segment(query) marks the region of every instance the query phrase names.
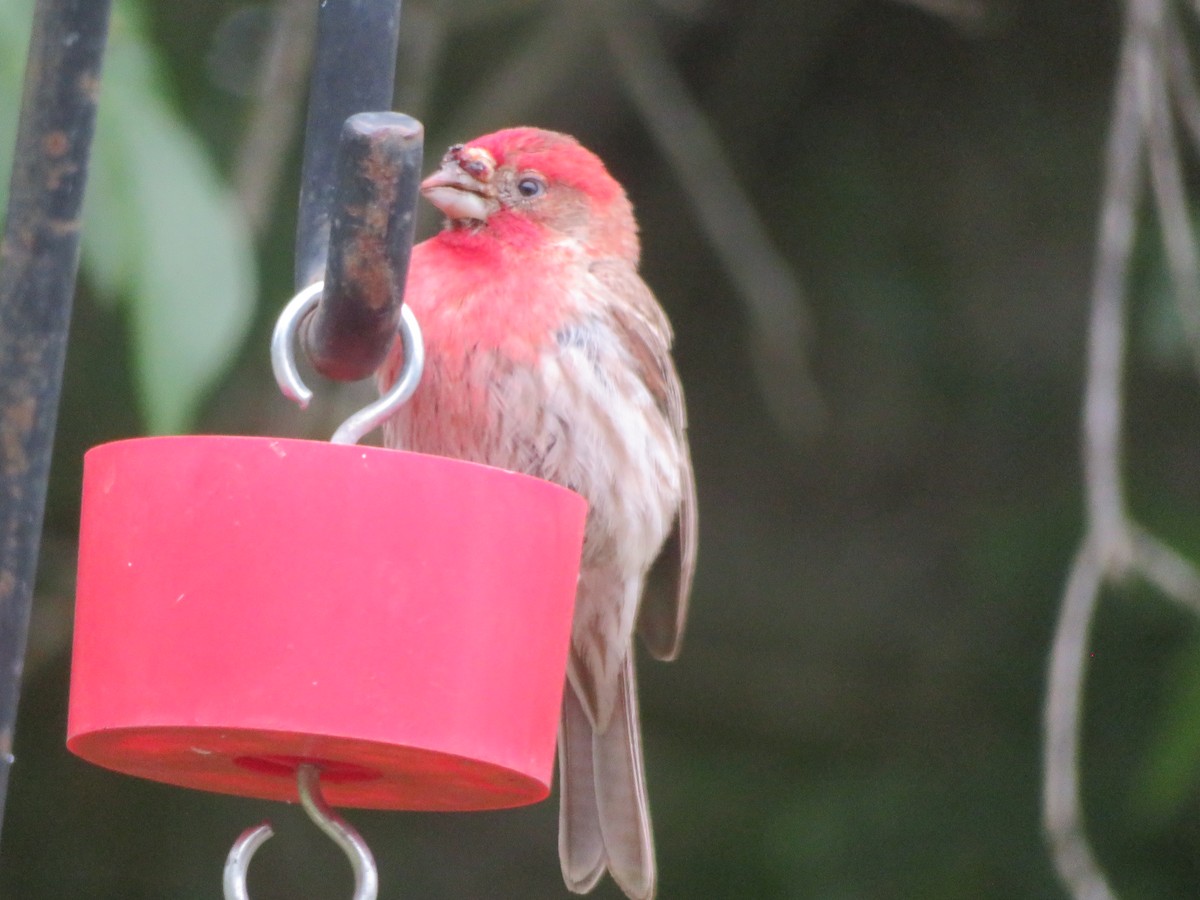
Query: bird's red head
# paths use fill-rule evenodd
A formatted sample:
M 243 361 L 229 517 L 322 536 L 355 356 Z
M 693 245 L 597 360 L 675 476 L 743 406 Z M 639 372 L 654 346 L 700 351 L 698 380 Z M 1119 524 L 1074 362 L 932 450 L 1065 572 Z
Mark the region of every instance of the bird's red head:
M 637 230 L 630 204 L 620 184 L 609 173 L 599 158 L 568 135 L 529 127 L 502 130 L 450 148 L 442 159 L 441 167 L 422 184 L 423 195 L 446 214 L 450 227 L 489 233 L 502 240 L 526 233 L 530 227 L 548 229 L 579 240 L 593 256 L 621 256 L 636 261 L 638 254 Z

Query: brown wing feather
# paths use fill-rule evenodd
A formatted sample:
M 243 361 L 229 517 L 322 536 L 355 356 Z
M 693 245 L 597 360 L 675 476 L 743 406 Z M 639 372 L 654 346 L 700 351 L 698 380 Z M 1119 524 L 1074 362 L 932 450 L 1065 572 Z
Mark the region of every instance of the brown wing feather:
M 631 301 L 630 305 L 609 309 L 623 334 L 641 378 L 657 401 L 680 446 L 682 498 L 674 525 L 648 574 L 638 618 L 638 631 L 652 655 L 663 660 L 673 659 L 680 653 L 696 559 L 698 532 L 696 487 L 687 439 L 686 411 L 681 383 L 670 354 L 673 332 L 665 313 L 631 264 L 623 260 L 603 260 L 592 264 L 591 270 L 615 295 Z
M 696 490 L 689 454 L 684 453 L 684 492 L 675 524 L 647 577 L 637 625 L 638 633 L 654 658 L 666 661 L 675 659 L 681 650 L 691 588 L 696 562 L 697 534 L 698 530 Z

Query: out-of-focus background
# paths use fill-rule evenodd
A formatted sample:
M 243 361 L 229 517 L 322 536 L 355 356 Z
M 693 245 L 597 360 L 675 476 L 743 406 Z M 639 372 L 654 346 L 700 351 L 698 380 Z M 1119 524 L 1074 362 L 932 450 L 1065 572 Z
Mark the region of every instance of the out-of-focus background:
M 641 665 L 647 756 L 664 898 L 973 899 L 1062 898 L 1042 842 L 1039 809 L 1041 698 L 1057 602 L 1082 525 L 1078 433 L 1087 302 L 1121 9 L 1097 0 L 575 0 L 409 0 L 404 10 L 396 106 L 427 123 L 427 168 L 448 144 L 507 124 L 535 124 L 572 132 L 604 158 L 635 200 L 643 228 L 645 274 L 677 326 L 676 358 L 686 386 L 701 508 L 701 555 L 687 646 L 675 665 Z M 266 358 L 269 327 L 290 292 L 299 128 L 286 71 L 303 66 L 303 14 L 264 85 L 261 66 L 275 26 L 305 2 L 251 7 L 227 0 L 117 0 L 78 292 L 0 867 L 0 896 L 14 900 L 218 897 L 224 853 L 241 829 L 270 815 L 281 834 L 257 856 L 249 882 L 254 900 L 351 896 L 346 862 L 297 810 L 141 782 L 94 768 L 67 754 L 64 735 L 81 455 L 91 444 L 159 430 L 323 437 L 370 389 L 322 387 L 317 410 L 302 414 L 277 395 Z M 1200 897 L 1200 632 L 1193 621 L 1147 588 L 1106 591 L 1092 637 L 1084 732 L 1083 797 L 1098 855 L 1122 898 Z M 1126 469 L 1133 511 L 1185 555 L 1200 556 L 1200 393 L 1172 310 L 1154 231 L 1146 228 L 1133 269 Z M 384 898 L 561 898 L 554 802 L 496 814 L 351 813 L 380 863 Z M 0 0 L 0 170 L 8 170 L 31 0 Z

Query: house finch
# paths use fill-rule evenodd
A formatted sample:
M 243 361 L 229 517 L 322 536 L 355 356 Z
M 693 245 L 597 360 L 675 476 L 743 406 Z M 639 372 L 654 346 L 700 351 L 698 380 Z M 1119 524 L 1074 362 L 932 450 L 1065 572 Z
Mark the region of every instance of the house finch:
M 656 873 L 644 775 L 632 640 L 635 625 L 652 656 L 669 661 L 679 652 L 696 555 L 696 500 L 681 385 L 669 353 L 673 333 L 664 312 L 638 274 L 639 244 L 631 203 L 599 159 L 568 135 L 517 127 L 449 148 L 437 172 L 422 183 L 422 194 L 447 216 L 444 231 L 413 248 L 405 298 L 422 324 L 427 356 L 423 379 L 413 398 L 385 427 L 387 445 L 483 463 L 544 478 L 581 493 L 589 503 L 559 736 L 560 806 L 559 850 L 564 880 L 572 892 L 587 893 L 607 870 L 631 899 L 654 896 Z M 398 347 L 380 372 L 383 391 L 394 382 L 401 361 Z

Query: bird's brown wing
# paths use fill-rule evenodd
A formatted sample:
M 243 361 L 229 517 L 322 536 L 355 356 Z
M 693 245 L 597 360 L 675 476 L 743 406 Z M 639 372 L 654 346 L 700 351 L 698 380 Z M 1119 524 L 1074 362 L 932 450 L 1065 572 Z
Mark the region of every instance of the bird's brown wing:
M 697 555 L 698 527 L 696 487 L 688 443 L 686 413 L 682 385 L 670 354 L 673 334 L 667 315 L 631 264 L 623 259 L 600 260 L 591 265 L 591 272 L 609 288 L 609 295 L 633 301 L 628 305 L 609 307 L 615 325 L 626 339 L 636 369 L 658 405 L 680 448 L 681 499 L 674 524 L 649 572 L 638 617 L 638 632 L 652 655 L 663 660 L 673 660 L 680 652 Z

